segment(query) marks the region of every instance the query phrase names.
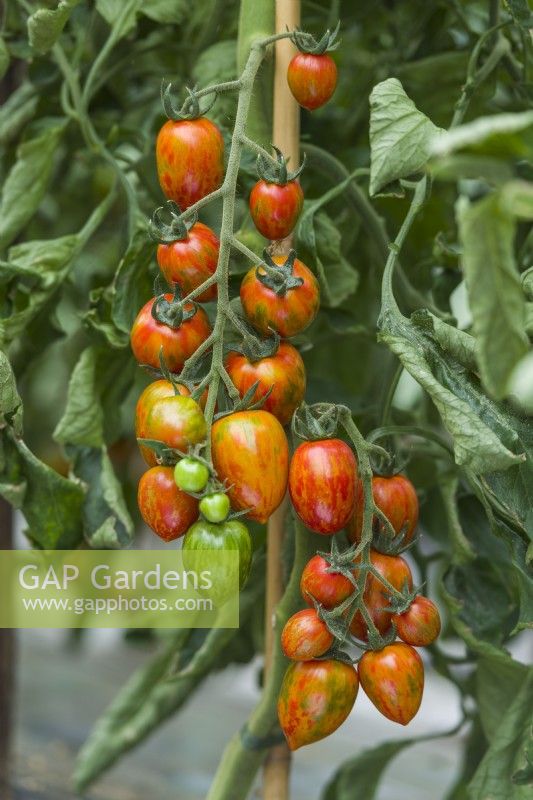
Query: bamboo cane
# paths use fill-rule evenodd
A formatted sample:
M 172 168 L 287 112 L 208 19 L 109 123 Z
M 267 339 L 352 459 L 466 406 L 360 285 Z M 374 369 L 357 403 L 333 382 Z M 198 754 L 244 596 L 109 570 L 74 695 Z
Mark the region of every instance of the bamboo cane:
M 287 82 L 287 67 L 295 51 L 294 45 L 288 40 L 282 40 L 276 43 L 275 59 L 273 117 L 273 144 L 277 146 L 290 161 L 291 169 L 296 169 L 299 162 L 299 108 L 291 94 Z M 281 560 L 284 531 L 284 523 L 288 502 L 287 498 L 269 520 L 267 535 L 267 573 L 265 639 L 265 675 L 270 668 L 274 644 L 273 614 L 283 592 Z M 271 749 L 265 761 L 263 775 L 263 800 L 287 800 L 289 796 L 290 762 L 291 758 L 288 746 L 284 743 Z M 292 31 L 300 22 L 300 0 L 276 0 L 276 33 L 283 32 L 288 27 Z M 280 245 L 279 254 L 287 253 L 291 245 L 291 236 Z

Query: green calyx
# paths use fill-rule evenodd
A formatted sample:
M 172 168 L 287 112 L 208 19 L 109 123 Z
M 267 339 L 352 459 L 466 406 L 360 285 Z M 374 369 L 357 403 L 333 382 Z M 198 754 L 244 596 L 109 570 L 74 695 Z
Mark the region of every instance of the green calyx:
M 172 200 L 168 200 L 164 206 L 160 206 L 155 210 L 149 223 L 149 235 L 152 240 L 161 244 L 168 244 L 186 239 L 190 230 L 197 221 L 197 216 L 195 213 L 186 219 L 182 216 L 180 207 Z
M 327 30 L 318 42 L 313 35 L 302 31 L 298 28 L 295 29 L 290 37 L 292 42 L 297 46 L 300 52 L 315 55 L 320 55 L 335 50 L 339 46 L 340 42 L 337 37 L 340 27 L 340 20 L 333 31 Z
M 276 264 L 266 249 L 263 252 L 264 263 L 256 269 L 256 276 L 258 280 L 281 297 L 285 296 L 289 290 L 297 288 L 303 284 L 303 279 L 299 277 L 294 276 L 294 264 L 296 257 L 296 252 L 291 250 L 283 264 Z
M 242 342 L 236 345 L 232 345 L 231 350 L 238 352 L 245 356 L 252 364 L 262 359 L 274 356 L 278 351 L 280 342 L 280 338 L 276 331 L 272 331 L 272 336 L 267 338 L 259 338 L 252 326 L 242 317 L 235 315 L 230 319 L 234 327 L 242 337 Z
M 190 89 L 186 87 L 187 96 L 180 109 L 175 105 L 172 96 L 172 83 L 163 79 L 161 85 L 161 99 L 164 111 L 168 119 L 177 121 L 184 120 L 192 120 L 197 119 L 204 115 L 209 111 L 216 101 L 217 97 L 217 92 L 213 89 L 213 99 L 202 109 L 200 105 L 200 99 L 197 95 L 197 88 Z
M 296 411 L 292 420 L 292 430 L 295 436 L 306 441 L 314 441 L 333 438 L 336 434 L 339 421 L 339 412 L 338 407 L 333 404 L 327 403 L 319 403 L 309 406 L 304 402 Z
M 164 281 L 161 276 L 157 276 L 154 286 L 154 300 L 151 311 L 152 316 L 158 323 L 166 325 L 173 329 L 179 328 L 184 322 L 193 317 L 196 312 L 197 308 L 195 304 L 191 302 L 186 310 L 182 301 L 181 291 L 178 285 L 174 285 L 172 297 L 169 301 L 166 296 L 167 292 L 164 287 Z
M 276 159 L 268 158 L 260 153 L 257 158 L 256 166 L 259 179 L 282 186 L 297 179 L 302 172 L 305 166 L 306 158 L 305 154 L 300 167 L 295 172 L 288 172 L 287 167 L 288 159 L 286 159 L 280 149 L 273 145 L 272 146 L 276 154 Z

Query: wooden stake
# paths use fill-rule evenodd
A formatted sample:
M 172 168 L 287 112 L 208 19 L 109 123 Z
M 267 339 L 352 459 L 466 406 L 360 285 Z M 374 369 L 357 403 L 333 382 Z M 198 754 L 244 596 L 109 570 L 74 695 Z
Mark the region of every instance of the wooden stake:
M 295 170 L 299 163 L 299 108 L 290 91 L 287 82 L 287 67 L 297 48 L 287 39 L 276 43 L 275 58 L 273 120 L 273 144 L 277 146 L 290 161 L 290 169 Z M 265 639 L 265 675 L 270 668 L 273 651 L 275 646 L 273 620 L 275 610 L 283 592 L 281 560 L 285 518 L 289 499 L 286 499 L 269 520 L 267 532 L 267 573 Z M 265 761 L 263 777 L 263 800 L 288 800 L 291 755 L 286 743 L 272 748 Z M 287 27 L 292 31 L 300 22 L 300 0 L 276 0 L 276 33 L 284 32 Z M 285 240 L 277 251 L 281 254 L 288 252 L 291 246 L 291 237 Z

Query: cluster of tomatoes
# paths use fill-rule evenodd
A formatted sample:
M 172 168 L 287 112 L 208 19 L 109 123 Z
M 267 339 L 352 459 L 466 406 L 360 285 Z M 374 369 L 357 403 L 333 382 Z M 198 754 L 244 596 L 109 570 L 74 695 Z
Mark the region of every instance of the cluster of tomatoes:
M 157 210 L 152 225 L 158 239 L 157 262 L 168 289 L 150 299 L 138 313 L 131 330 L 131 347 L 138 363 L 154 370 L 163 369 L 164 377 L 149 384 L 137 401 L 135 426 L 141 452 L 149 467 L 139 481 L 138 502 L 142 518 L 167 543 L 184 535 L 183 548 L 187 550 L 235 549 L 239 551 L 241 586 L 249 573 L 252 549 L 249 533 L 239 516 L 265 523 L 284 498 L 288 480 L 289 448 L 284 428 L 305 395 L 306 377 L 301 355 L 286 339 L 303 331 L 313 320 L 319 308 L 319 286 L 313 273 L 291 252 L 287 257 L 264 255 L 264 262 L 250 269 L 242 281 L 240 294 L 243 311 L 261 346 L 261 357 L 239 348 L 226 353 L 223 366 L 241 398 L 248 397 L 248 407 L 262 400 L 262 409 L 249 408 L 218 416 L 210 429 L 210 461 L 200 456 L 209 430 L 204 414 L 207 392 L 179 376 L 186 363 L 201 347 L 209 353 L 212 328 L 203 304 L 217 301 L 216 273 L 221 243 L 212 229 L 183 212 L 222 186 L 224 174 L 224 142 L 219 128 L 208 118 L 169 118 L 157 136 L 156 157 L 160 185 L 168 200 L 166 207 Z M 270 159 L 250 195 L 250 214 L 257 228 L 272 243 L 291 234 L 304 204 L 297 173 L 289 174 L 280 151 L 276 160 Z M 303 83 L 307 92 L 316 95 L 312 82 Z
M 204 415 L 208 391 L 179 376 L 193 354 L 210 352 L 213 331 L 203 304 L 216 301 L 220 241 L 213 230 L 183 212 L 222 185 L 224 174 L 224 143 L 218 126 L 203 117 L 169 119 L 158 133 L 156 155 L 160 184 L 168 199 L 169 224 L 162 223 L 162 209 L 154 215 L 159 239 L 157 262 L 169 289 L 151 298 L 138 313 L 131 332 L 131 347 L 139 364 L 163 371 L 165 377 L 148 384 L 137 402 L 135 427 L 142 454 L 149 468 L 139 481 L 138 502 L 142 516 L 155 533 L 168 543 L 184 535 L 184 551 L 238 550 L 240 586 L 248 579 L 253 546 L 242 516 L 264 523 L 279 506 L 288 490 L 296 513 L 308 528 L 328 537 L 344 529 L 355 543 L 361 539 L 363 491 L 352 449 L 339 438 L 315 437 L 298 445 L 291 459 L 285 429 L 305 396 L 306 376 L 301 356 L 288 339 L 303 331 L 315 319 L 319 306 L 319 286 L 313 273 L 291 251 L 288 256 L 272 255 L 273 245 L 264 252 L 263 262 L 247 271 L 240 288 L 245 342 L 225 355 L 223 368 L 241 398 L 247 400 L 244 409 L 218 414 L 210 427 Z M 289 618 L 282 635 L 282 649 L 293 662 L 287 670 L 279 700 L 279 719 L 292 749 L 325 737 L 340 725 L 353 707 L 360 682 L 371 701 L 390 719 L 407 724 L 419 708 L 423 687 L 423 664 L 414 647 L 431 644 L 441 629 L 438 611 L 430 599 L 414 595 L 411 572 L 404 558 L 371 549 L 368 562 L 356 558 L 349 570 L 338 571 L 320 554 L 309 560 L 301 579 L 302 597 L 309 607 Z M 291 235 L 304 204 L 298 173 L 288 173 L 283 155 L 277 150 L 277 159 L 258 158 L 259 179 L 250 193 L 249 208 L 254 225 L 272 244 Z M 336 82 L 336 66 L 327 52 L 300 52 L 289 64 L 288 83 L 299 104 L 313 110 L 331 98 Z M 412 540 L 419 515 L 416 492 L 406 477 L 373 477 L 374 504 L 406 545 Z M 365 651 L 357 666 L 338 649 L 326 614 L 348 606 L 361 584 L 362 604 L 349 620 L 349 630 Z M 390 589 L 409 599 L 409 607 L 396 614 L 391 607 Z M 383 647 L 370 650 L 368 642 L 382 635 Z M 209 434 L 209 461 L 201 456 Z
M 390 720 L 406 725 L 416 714 L 421 702 L 424 683 L 423 663 L 415 647 L 428 646 L 438 637 L 441 625 L 438 609 L 432 601 L 419 594 L 413 595 L 413 580 L 409 565 L 401 555 L 383 553 L 372 547 L 369 554 L 372 571 L 366 569 L 361 581 L 361 556 L 357 557 L 349 571 L 337 571 L 325 557 L 316 554 L 306 565 L 301 576 L 301 594 L 309 608 L 299 611 L 288 620 L 282 633 L 282 650 L 293 661 L 286 673 L 280 695 L 278 709 L 280 722 L 292 750 L 331 734 L 348 716 L 355 702 L 360 682 L 366 694 L 379 711 Z M 332 534 L 344 527 L 353 543 L 359 542 L 362 530 L 363 489 L 351 450 L 339 439 L 303 443 L 295 452 L 292 463 L 298 478 L 289 483 L 295 509 L 306 524 L 321 534 Z M 374 475 L 372 482 L 374 505 L 389 521 L 393 531 L 404 546 L 413 540 L 418 518 L 418 499 L 412 483 L 400 474 L 388 477 Z M 347 629 L 364 651 L 356 668 L 350 658 L 340 659 L 335 652 L 335 637 L 326 623 L 327 613 L 339 607 L 347 607 L 361 585 L 364 611 L 356 610 Z M 407 597 L 409 605 L 398 614 L 392 609 L 390 587 Z M 383 637 L 382 647 L 368 649 L 369 620 L 377 634 Z M 381 519 L 374 519 L 373 524 L 378 539 L 385 535 Z M 346 645 L 346 630 L 338 638 Z M 400 640 L 395 642 L 395 631 Z

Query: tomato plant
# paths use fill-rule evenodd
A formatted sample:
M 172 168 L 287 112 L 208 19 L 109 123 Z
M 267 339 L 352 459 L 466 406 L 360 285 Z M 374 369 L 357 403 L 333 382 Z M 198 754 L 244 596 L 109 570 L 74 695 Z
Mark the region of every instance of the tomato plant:
M 264 658 L 260 701 L 241 732 L 235 732 L 216 769 L 207 800 L 245 800 L 265 764 L 264 784 L 284 760 L 271 757 L 283 671 L 282 629 L 305 601 L 333 637 L 330 674 L 376 664 L 394 680 L 366 686 L 384 707 L 405 719 L 415 710 L 420 665 L 408 645 L 425 646 L 424 668 L 439 671 L 461 710 L 448 734 L 468 756 L 446 779 L 435 772 L 430 794 L 483 800 L 488 784 L 496 795 L 517 800 L 526 782 L 531 680 L 514 642 L 530 624 L 528 559 L 532 465 L 532 263 L 530 14 L 526 0 L 450 2 L 301 3 L 301 20 L 274 23 L 276 10 L 299 11 L 299 0 L 200 0 L 192 5 L 168 0 L 37 3 L 8 3 L 1 26 L 0 196 L 0 495 L 22 515 L 34 548 L 130 547 L 141 530 L 143 502 L 134 502 L 141 466 L 131 418 L 139 394 L 142 437 L 164 443 L 141 451 L 167 487 L 149 492 L 155 507 L 177 491 L 186 508 L 226 489 L 233 512 L 210 530 L 217 544 L 236 513 L 248 512 L 254 523 L 254 570 L 239 599 L 240 628 L 143 638 L 147 661 L 123 687 L 79 756 L 75 782 L 81 793 L 112 763 L 180 709 L 207 676 L 231 662 Z M 303 442 L 343 441 L 356 457 L 354 515 L 344 528 L 318 539 L 282 500 L 287 483 L 289 425 L 296 453 Z M 415 735 L 369 753 L 358 740 L 346 765 L 328 764 L 327 800 L 367 794 L 400 746 L 418 741 Z M 282 702 L 284 725 L 310 743 L 340 719 L 326 708 L 320 721 L 303 693 L 290 708 Z M 293 505 L 314 518 L 346 509 L 295 491 Z M 173 489 L 166 478 L 187 458 L 207 468 L 179 478 Z M 389 653 L 414 670 L 411 688 L 390 666 Z M 15 694 L 7 679 L 0 687 L 0 719 L 8 720 L 5 703 Z M 291 666 L 291 675 L 320 672 L 320 661 Z M 159 81 L 170 73 L 176 82 L 162 87 L 167 122 L 162 126 Z M 487 699 L 502 712 L 497 726 L 486 712 Z M 332 31 L 336 9 L 342 18 L 338 47 Z M 438 612 L 420 594 L 421 586 L 440 601 Z M 283 176 L 273 143 L 293 172 Z M 332 708 L 341 711 L 343 698 L 333 692 Z M 439 702 L 432 681 L 427 703 Z M 264 598 L 269 625 L 262 636 Z M 146 374 L 155 384 L 142 395 Z M 308 740 L 298 720 L 310 723 Z

